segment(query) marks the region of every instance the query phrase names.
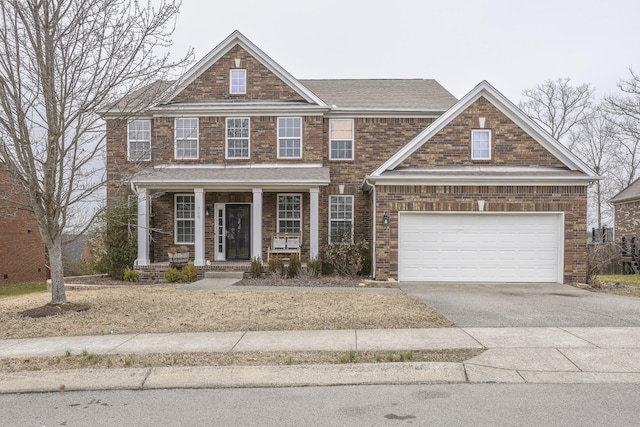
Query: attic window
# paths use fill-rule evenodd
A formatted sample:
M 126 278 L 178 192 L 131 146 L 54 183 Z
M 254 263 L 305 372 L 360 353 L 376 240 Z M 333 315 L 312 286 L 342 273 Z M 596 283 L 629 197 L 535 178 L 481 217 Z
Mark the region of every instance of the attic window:
M 230 72 L 230 94 L 246 94 L 246 69 L 232 69 Z
M 471 137 L 471 148 L 472 160 L 491 160 L 491 131 L 488 129 L 473 129 Z

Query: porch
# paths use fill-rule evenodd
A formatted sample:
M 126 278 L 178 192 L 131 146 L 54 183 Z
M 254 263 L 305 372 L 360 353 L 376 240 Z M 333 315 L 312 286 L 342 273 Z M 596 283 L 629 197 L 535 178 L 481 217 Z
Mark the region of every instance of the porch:
M 132 188 L 137 195 L 138 223 L 138 254 L 136 265 L 138 270 L 168 263 L 168 251 L 174 246 L 187 246 L 194 265 L 203 271 L 221 269 L 249 269 L 251 260 L 255 258 L 267 260 L 273 234 L 291 232 L 299 234 L 305 256 L 316 257 L 319 252 L 319 200 L 320 186 L 329 185 L 329 169 L 316 164 L 302 165 L 223 167 L 208 165 L 185 167 L 153 167 L 132 177 Z M 154 226 L 150 226 L 150 212 L 153 207 Z M 155 253 L 150 253 L 152 240 Z

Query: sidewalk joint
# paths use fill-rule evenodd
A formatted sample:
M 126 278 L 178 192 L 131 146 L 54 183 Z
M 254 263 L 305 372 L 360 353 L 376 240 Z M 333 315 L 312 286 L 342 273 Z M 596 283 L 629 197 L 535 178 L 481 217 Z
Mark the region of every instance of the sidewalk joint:
M 238 344 L 241 342 L 245 335 L 246 335 L 247 331 L 243 331 L 241 336 L 240 337 L 232 347 L 227 353 L 233 353 Z

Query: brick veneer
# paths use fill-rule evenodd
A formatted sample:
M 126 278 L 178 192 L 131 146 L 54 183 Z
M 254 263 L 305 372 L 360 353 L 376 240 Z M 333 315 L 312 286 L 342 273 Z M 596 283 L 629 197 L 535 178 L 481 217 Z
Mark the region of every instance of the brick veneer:
M 2 248 L 2 256 L 0 256 L 0 285 L 26 283 L 43 283 L 46 279 L 45 256 L 45 246 L 39 232 L 35 216 L 25 205 L 24 197 L 16 191 L 16 187 L 11 184 L 8 175 L 0 170 L 0 192 L 3 196 L 0 200 L 0 240 Z
M 640 238 L 640 215 L 638 214 L 640 211 L 640 200 L 633 200 L 631 201 L 618 203 L 614 204 L 615 214 L 614 228 L 616 241 L 620 242 L 622 237 L 626 237 L 629 242 L 632 237 Z
M 564 212 L 564 282 L 583 282 L 586 278 L 586 246 L 584 233 L 586 229 L 586 188 L 581 186 L 392 186 L 377 186 L 377 200 L 378 204 L 376 223 L 381 225 L 383 214 L 389 214 L 391 224 L 387 227 L 377 227 L 376 244 L 376 277 L 380 279 L 397 278 L 398 264 L 398 211 L 461 212 L 478 211 L 477 200 L 486 200 L 485 211 L 506 212 Z

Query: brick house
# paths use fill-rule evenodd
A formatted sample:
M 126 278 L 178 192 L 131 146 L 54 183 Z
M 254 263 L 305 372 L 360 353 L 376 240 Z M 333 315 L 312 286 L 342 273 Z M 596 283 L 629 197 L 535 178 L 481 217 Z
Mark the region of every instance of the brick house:
M 577 281 L 585 279 L 586 188 L 598 176 L 540 128 L 490 85 L 484 81 L 459 101 L 434 80 L 297 80 L 244 36 L 237 30 L 175 82 L 159 82 L 148 89 L 158 95 L 152 107 L 132 113 L 143 91 L 102 113 L 107 123 L 107 194 L 109 203 L 138 195 L 138 268 L 167 261 L 170 246 L 188 245 L 195 265 L 205 269 L 228 260 L 266 259 L 277 235 L 284 232 L 300 238 L 302 261 L 319 255 L 324 246 L 349 232 L 371 241 L 372 276 L 382 279 L 449 281 Z
M 4 256 L 0 256 L 0 285 L 28 283 L 42 283 L 46 280 L 45 253 L 45 246 L 40 234 L 34 213 L 25 208 L 26 203 L 23 196 L 12 182 L 9 174 L 3 169 L 0 163 L 0 225 L 0 244 Z
M 626 237 L 630 241 L 632 237 L 640 238 L 640 215 L 638 214 L 640 207 L 640 179 L 637 179 L 627 187 L 621 191 L 610 200 L 614 207 L 614 229 L 616 241 L 620 241 L 621 237 Z

